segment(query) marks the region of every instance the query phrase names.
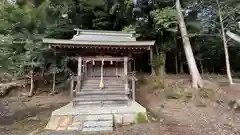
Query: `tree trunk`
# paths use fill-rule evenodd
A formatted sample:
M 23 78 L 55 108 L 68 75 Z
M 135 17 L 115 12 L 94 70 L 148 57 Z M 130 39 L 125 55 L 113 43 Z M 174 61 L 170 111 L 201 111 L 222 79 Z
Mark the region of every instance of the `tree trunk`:
M 181 50 L 182 50 L 181 48 L 179 55 L 179 69 L 180 67 L 179 71 L 182 75 L 184 72 L 183 67 L 183 63 L 182 60 L 183 62 L 182 58 L 182 54 Z
M 201 59 L 198 61 L 200 62 L 201 74 L 204 74 L 204 69 L 203 64 Z
M 192 50 L 190 42 L 187 31 L 184 19 L 182 12 L 182 10 L 181 5 L 179 0 L 176 0 L 176 8 L 178 13 L 179 19 L 179 25 L 182 38 L 183 42 L 183 46 L 185 53 L 188 64 L 189 69 L 192 79 L 192 87 L 195 88 L 202 87 L 202 79 L 198 70 L 197 67 Z
M 216 0 L 218 7 L 218 13 L 220 21 L 222 34 L 224 49 L 225 55 L 225 59 L 227 71 L 227 73 L 229 84 L 233 84 L 231 72 L 231 69 L 229 59 L 228 49 L 226 36 L 225 31 L 223 24 L 222 14 L 220 5 L 219 0 Z
M 151 70 L 151 74 L 152 76 L 156 76 L 155 68 L 153 66 L 153 48 L 150 48 L 150 62 Z M 135 61 L 134 62 L 135 64 Z M 135 72 L 135 69 L 134 70 Z
M 54 56 L 55 60 L 53 62 L 53 73 L 52 71 L 53 75 L 52 88 L 52 94 L 55 94 L 56 92 L 56 66 L 57 68 L 56 63 L 56 52 L 54 52 Z
M 20 80 L 18 80 L 6 83 L 0 83 L 0 97 L 4 97 L 5 96 L 13 89 L 19 87 L 27 87 L 25 86 L 29 85 L 29 81 L 27 81 L 24 79 Z
M 166 57 L 166 53 L 164 52 L 160 52 L 159 57 L 160 64 L 159 67 L 158 72 L 160 77 L 164 77 L 165 75 L 165 69 Z
M 204 74 L 204 70 L 202 60 L 202 56 L 201 58 L 200 56 L 199 61 L 201 72 L 201 74 Z M 197 48 L 199 54 L 200 52 L 200 47 L 198 43 Z
M 220 21 L 221 28 L 224 47 L 225 57 L 226 66 L 227 74 L 230 86 L 232 84 L 233 84 L 231 73 L 229 58 L 228 49 L 226 37 L 225 30 L 223 25 L 223 21 L 221 13 L 222 13 L 221 10 L 219 0 L 216 0 L 218 7 L 218 13 Z
M 44 70 L 45 72 L 44 68 L 42 68 L 41 73 L 41 81 L 44 81 Z
M 178 56 L 177 58 L 178 55 L 176 51 L 175 56 L 175 69 L 177 75 L 178 73 Z
M 175 45 L 176 43 L 175 56 L 175 69 L 177 75 L 179 71 L 178 70 L 178 50 L 179 50 L 177 45 L 176 36 L 175 34 L 174 37 L 175 35 L 174 40 Z
M 33 96 L 34 84 L 34 71 L 32 69 L 30 72 L 30 80 L 31 78 L 30 83 L 30 90 L 28 94 L 28 96 Z
M 52 93 L 55 93 L 56 91 L 56 77 L 55 68 L 54 66 L 53 79 L 52 83 L 53 83 Z

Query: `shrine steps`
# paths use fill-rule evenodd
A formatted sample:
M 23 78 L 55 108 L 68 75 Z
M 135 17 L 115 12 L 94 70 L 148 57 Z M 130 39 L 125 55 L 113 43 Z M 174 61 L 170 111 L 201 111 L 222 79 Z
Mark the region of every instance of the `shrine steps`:
M 105 91 L 99 90 L 94 90 L 96 89 L 92 90 L 93 89 L 89 90 L 86 90 L 79 92 L 76 93 L 77 96 L 94 95 L 124 95 L 125 93 L 125 91 L 120 90 L 116 91 L 118 90 L 103 90 Z
M 109 113 L 99 114 L 92 114 L 90 115 L 86 113 L 87 114 L 81 114 L 81 113 L 77 115 L 67 116 L 60 116 L 56 118 L 55 117 L 51 117 L 51 119 L 53 123 L 48 123 L 47 128 L 45 129 L 50 129 L 54 127 L 56 129 L 51 132 L 48 132 L 52 130 L 47 130 L 49 131 L 41 134 L 42 135 L 55 135 L 53 134 L 60 135 L 67 134 L 72 135 L 87 134 L 91 133 L 92 134 L 94 133 L 99 134 L 103 133 L 108 132 L 108 133 L 114 130 L 114 118 L 113 114 Z M 59 119 L 58 123 L 53 122 L 57 120 L 54 119 Z M 56 124 L 58 125 L 53 125 Z
M 113 126 L 114 124 L 113 119 L 113 115 L 111 114 L 97 114 L 95 115 L 81 115 L 73 117 L 73 123 L 77 123 L 80 122 L 84 123 L 82 125 L 82 133 L 87 133 L 92 132 L 90 133 L 97 132 L 102 132 L 109 131 L 113 131 Z
M 89 95 L 85 95 L 77 96 L 77 99 L 76 97 L 74 101 L 74 105 L 75 107 L 90 106 L 98 106 L 102 107 L 107 106 L 123 106 L 127 105 L 128 101 L 128 97 L 124 95 L 103 95 L 105 94 L 98 95 L 90 94 L 90 92 L 89 91 Z
M 86 91 L 116 91 L 114 90 L 119 91 L 124 91 L 124 87 L 120 86 L 122 87 L 114 86 L 106 86 L 102 89 L 99 88 L 99 86 L 85 86 L 81 88 L 83 89 L 79 92 Z
M 104 86 L 103 88 L 99 88 L 99 84 L 101 79 L 98 77 L 91 77 L 84 80 L 83 79 L 79 92 L 76 92 L 76 95 L 74 100 L 73 101 L 73 106 L 76 107 L 83 107 L 94 106 L 98 107 L 111 106 L 124 106 L 128 105 L 128 100 L 129 100 L 126 94 L 124 87 L 124 82 L 122 79 L 115 77 L 104 77 L 103 83 L 104 81 Z
M 92 106 L 94 107 L 88 106 L 83 106 L 73 107 L 73 103 L 70 103 L 52 112 L 51 118 L 50 119 L 45 129 L 47 130 L 46 134 L 40 134 L 43 135 L 55 135 L 50 132 L 53 132 L 72 135 L 89 134 L 95 134 L 108 133 L 112 131 L 116 128 L 116 125 L 128 125 L 134 123 L 139 113 L 142 113 L 147 116 L 146 109 L 136 102 L 131 100 L 127 100 L 129 102 L 127 106 L 110 106 L 100 107 Z

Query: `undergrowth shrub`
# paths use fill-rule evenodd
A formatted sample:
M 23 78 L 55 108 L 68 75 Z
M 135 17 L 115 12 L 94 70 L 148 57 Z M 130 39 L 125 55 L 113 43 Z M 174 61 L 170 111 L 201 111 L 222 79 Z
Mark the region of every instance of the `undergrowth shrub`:
M 147 123 L 148 121 L 148 119 L 145 113 L 143 113 L 141 112 L 137 114 L 135 118 L 135 122 L 136 124 L 143 123 Z
M 199 96 L 202 98 L 210 98 L 214 97 L 215 93 L 215 91 L 211 89 L 201 88 L 199 91 Z
M 164 94 L 167 99 L 181 99 L 179 98 L 186 99 L 191 99 L 193 95 L 192 92 L 190 92 L 185 89 L 184 89 L 177 87 L 169 87 L 164 90 Z

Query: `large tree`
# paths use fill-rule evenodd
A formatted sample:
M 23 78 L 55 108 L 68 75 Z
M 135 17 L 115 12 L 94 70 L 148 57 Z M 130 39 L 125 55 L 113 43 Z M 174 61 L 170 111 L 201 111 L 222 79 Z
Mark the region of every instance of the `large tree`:
M 176 0 L 176 7 L 178 14 L 179 18 L 179 22 L 180 32 L 182 37 L 183 43 L 183 47 L 185 51 L 186 58 L 188 63 L 189 70 L 192 77 L 192 87 L 195 88 L 201 87 L 203 86 L 202 81 L 202 79 L 198 70 L 194 57 L 192 49 L 188 35 L 188 34 L 186 26 L 184 19 L 184 17 L 182 13 L 182 10 L 181 5 L 179 0 Z

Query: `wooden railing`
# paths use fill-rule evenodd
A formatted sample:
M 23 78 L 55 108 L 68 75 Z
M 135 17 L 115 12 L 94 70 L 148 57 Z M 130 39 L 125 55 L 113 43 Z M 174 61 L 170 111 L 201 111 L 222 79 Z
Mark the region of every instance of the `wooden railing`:
M 136 88 L 136 84 L 137 78 L 136 77 L 136 73 L 134 70 L 133 72 L 129 72 L 128 75 L 127 79 L 128 77 L 128 81 L 130 88 L 129 89 L 131 93 L 132 100 L 135 101 L 135 96 L 136 98 L 135 94 Z
M 71 76 L 70 83 L 70 94 L 71 98 L 74 98 L 76 92 L 77 84 L 77 76 L 73 76 L 75 75 Z
M 85 73 L 84 70 L 81 74 L 81 76 L 72 75 L 70 81 L 70 94 L 71 98 L 74 98 L 75 97 L 75 93 L 80 91 L 81 89 L 82 81 L 83 81 L 85 77 L 84 78 Z

